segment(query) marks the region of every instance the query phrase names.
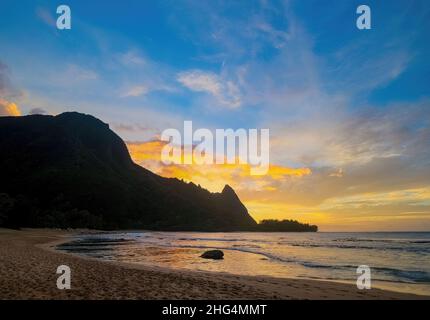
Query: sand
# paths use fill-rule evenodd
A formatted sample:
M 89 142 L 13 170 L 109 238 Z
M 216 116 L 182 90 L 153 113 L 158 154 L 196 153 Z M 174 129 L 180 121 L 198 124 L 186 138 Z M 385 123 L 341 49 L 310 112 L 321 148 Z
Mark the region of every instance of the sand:
M 55 250 L 55 245 L 67 241 L 73 233 L 59 230 L 32 229 L 19 231 L 0 229 L 0 299 L 152 299 L 430 299 L 430 297 L 419 296 L 376 289 L 366 290 L 359 290 L 353 285 L 333 282 L 295 279 L 281 279 L 269 277 L 256 277 L 194 271 L 178 270 L 103 261 L 89 258 L 85 258 Z M 71 290 L 59 290 L 56 286 L 57 277 L 56 270 L 58 265 L 68 265 L 72 271 Z

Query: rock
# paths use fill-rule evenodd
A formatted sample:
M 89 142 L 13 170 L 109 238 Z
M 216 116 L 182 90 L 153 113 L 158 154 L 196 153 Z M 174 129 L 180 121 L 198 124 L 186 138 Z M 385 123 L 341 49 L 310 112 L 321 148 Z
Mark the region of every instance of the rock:
M 213 259 L 218 260 L 223 259 L 224 253 L 220 250 L 210 250 L 205 252 L 199 257 L 201 257 L 207 259 Z

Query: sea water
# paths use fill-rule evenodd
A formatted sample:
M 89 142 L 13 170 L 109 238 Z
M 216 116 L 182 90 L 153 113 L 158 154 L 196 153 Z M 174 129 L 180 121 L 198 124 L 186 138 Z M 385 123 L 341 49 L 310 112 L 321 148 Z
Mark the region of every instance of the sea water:
M 259 275 L 287 278 L 301 278 L 356 283 L 358 266 L 365 265 L 370 266 L 372 287 L 412 293 L 430 295 L 430 232 L 326 233 L 249 233 L 245 232 L 227 233 L 176 232 L 134 231 L 78 235 L 72 242 L 62 245 L 60 249 L 88 256 L 107 260 L 200 271 L 223 272 L 241 275 Z M 223 260 L 210 260 L 199 257 L 203 252 L 212 249 L 221 249 L 225 254 Z

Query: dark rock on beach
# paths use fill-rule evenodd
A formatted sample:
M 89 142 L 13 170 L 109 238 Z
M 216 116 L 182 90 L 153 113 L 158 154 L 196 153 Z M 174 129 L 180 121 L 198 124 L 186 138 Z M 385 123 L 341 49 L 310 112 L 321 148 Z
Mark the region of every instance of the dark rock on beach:
M 200 257 L 207 259 L 211 259 L 218 260 L 223 259 L 224 253 L 220 250 L 211 250 L 203 253 Z

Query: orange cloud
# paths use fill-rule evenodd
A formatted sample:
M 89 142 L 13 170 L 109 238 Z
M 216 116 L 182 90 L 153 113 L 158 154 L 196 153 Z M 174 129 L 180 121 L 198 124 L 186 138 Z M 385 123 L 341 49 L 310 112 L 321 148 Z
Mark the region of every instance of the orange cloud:
M 146 161 L 152 160 L 156 161 L 160 161 L 162 148 L 166 145 L 166 142 L 158 140 L 151 140 L 153 141 L 141 142 L 127 142 L 127 146 L 132 158 L 135 162 L 140 164 L 141 162 Z
M 310 168 L 292 168 L 274 165 L 270 165 L 270 168 L 268 173 L 271 177 L 275 179 L 279 179 L 285 176 L 293 176 L 300 177 L 308 175 L 310 175 L 312 172 Z
M 252 216 L 257 220 L 270 218 L 279 219 L 293 219 L 316 224 L 324 231 L 406 230 L 428 230 L 430 223 L 429 201 L 430 196 L 428 187 L 403 190 L 386 191 L 377 188 L 358 190 L 354 192 L 346 192 L 352 178 L 355 185 L 359 182 L 367 185 L 367 181 L 362 181 L 361 174 L 359 179 L 351 176 L 353 171 L 349 170 L 330 168 L 326 170 L 317 170 L 313 171 L 309 168 L 293 168 L 271 164 L 267 175 L 255 176 L 250 175 L 249 165 L 244 164 L 184 165 L 176 164 L 166 165 L 161 162 L 161 152 L 166 143 L 158 140 L 143 142 L 127 142 L 128 148 L 134 161 L 144 167 L 164 177 L 173 177 L 196 183 L 214 192 L 219 192 L 227 183 L 235 189 Z
M 271 185 L 274 180 L 280 180 L 293 177 L 301 177 L 312 174 L 310 168 L 290 168 L 277 165 L 270 165 L 267 175 L 250 175 L 250 165 L 246 164 L 196 164 L 190 165 L 174 164 L 166 165 L 161 162 L 161 151 L 167 142 L 156 140 L 144 142 L 126 142 L 132 158 L 138 164 L 153 171 L 158 174 L 165 177 L 182 179 L 199 184 L 212 191 L 220 191 L 226 183 L 238 190 L 250 186 L 255 189 L 276 190 L 276 188 Z
M 0 98 L 0 116 L 20 116 L 21 114 L 21 112 L 18 106 L 14 103 L 8 101 L 4 99 Z

